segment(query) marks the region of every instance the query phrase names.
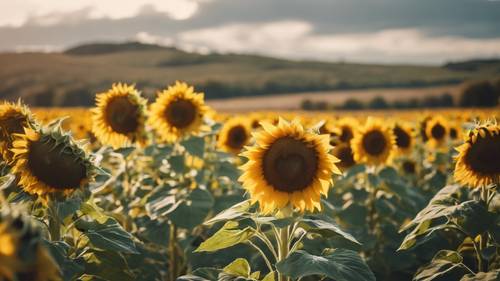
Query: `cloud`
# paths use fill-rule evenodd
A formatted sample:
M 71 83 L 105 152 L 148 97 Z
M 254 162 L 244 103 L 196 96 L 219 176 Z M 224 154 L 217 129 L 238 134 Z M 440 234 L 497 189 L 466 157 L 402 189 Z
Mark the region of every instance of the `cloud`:
M 79 15 L 81 19 L 97 19 L 101 18 L 120 19 L 133 17 L 138 15 L 146 9 L 151 9 L 164 14 L 173 19 L 180 20 L 184 20 L 189 18 L 197 12 L 199 6 L 199 2 L 204 2 L 207 0 L 136 0 L 132 1 L 110 0 L 85 0 L 71 1 L 49 0 L 18 0 L 14 1 L 3 1 L 0 4 L 0 26 L 21 26 L 26 24 L 37 25 L 51 25 L 63 22 L 66 19 L 71 19 L 70 16 L 75 14 Z
M 303 21 L 282 21 L 258 24 L 235 24 L 182 32 L 177 38 L 177 44 L 181 46 L 190 46 L 191 50 L 195 46 L 220 52 L 251 53 L 257 53 L 275 56 L 300 59 L 316 59 L 339 60 L 347 59 L 352 61 L 396 63 L 411 62 L 438 64 L 446 61 L 469 58 L 500 56 L 500 38 L 492 39 L 479 39 L 450 36 L 433 37 L 418 29 L 389 29 L 371 33 L 326 34 L 315 34 L 313 24 Z

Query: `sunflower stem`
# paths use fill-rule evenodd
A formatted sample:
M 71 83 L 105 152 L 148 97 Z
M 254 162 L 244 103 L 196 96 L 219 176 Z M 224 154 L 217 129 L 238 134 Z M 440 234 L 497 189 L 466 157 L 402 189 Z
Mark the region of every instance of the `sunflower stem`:
M 289 245 L 290 247 L 289 238 L 289 226 L 287 226 L 287 227 L 279 229 L 279 239 L 280 243 L 279 252 L 279 262 L 284 260 L 288 257 L 289 253 Z M 279 278 L 277 279 L 280 281 L 286 281 L 289 279 L 288 278 L 280 273 L 278 273 Z
M 488 232 L 486 231 L 482 233 L 481 233 L 479 238 L 480 238 L 478 245 L 477 249 L 476 247 L 478 258 L 478 271 L 481 272 L 487 272 L 489 266 L 487 261 L 483 260 L 482 254 L 481 254 L 483 250 L 487 247 L 488 243 Z M 481 187 L 480 196 L 480 201 L 484 202 L 487 210 L 489 207 L 489 203 L 490 191 L 487 187 L 483 186 Z
M 61 239 L 61 222 L 58 215 L 57 214 L 57 209 L 55 200 L 53 198 L 49 198 L 48 201 L 48 220 L 49 232 L 51 240 L 52 241 L 60 241 Z
M 171 221 L 170 223 L 169 244 L 168 250 L 169 264 L 169 272 L 170 276 L 169 280 L 171 281 L 175 281 L 178 276 L 178 263 L 177 242 L 177 227 Z

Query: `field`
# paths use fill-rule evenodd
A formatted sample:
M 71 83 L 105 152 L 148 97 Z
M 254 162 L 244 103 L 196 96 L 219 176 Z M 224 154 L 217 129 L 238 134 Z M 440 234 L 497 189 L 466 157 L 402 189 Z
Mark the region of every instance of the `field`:
M 275 102 L 271 96 L 234 102 L 211 101 L 207 103 L 192 87 L 179 82 L 158 93 L 157 99 L 148 102 L 133 85 L 117 84 L 98 96 L 92 108 L 29 108 L 19 103 L 5 103 L 0 106 L 1 166 L 0 189 L 0 280 L 122 280 L 172 280 L 196 281 L 219 280 L 277 281 L 320 280 L 352 281 L 395 280 L 498 280 L 500 276 L 500 200 L 497 189 L 500 179 L 500 113 L 499 109 L 485 109 L 414 111 L 303 112 L 296 110 L 298 100 L 290 98 L 287 103 Z M 30 62 L 48 65 L 46 59 L 61 63 L 48 66 L 55 69 L 76 59 L 85 60 L 92 75 L 113 74 L 103 54 L 98 59 L 34 54 Z M 254 103 L 266 104 L 269 110 L 257 111 Z M 135 75 L 153 75 L 137 66 Z M 396 93 L 384 90 L 388 99 Z M 230 110 L 247 110 L 239 115 Z M 95 63 L 103 63 L 94 73 Z M 82 79 L 93 79 L 82 72 Z M 39 75 L 57 75 L 51 71 Z M 143 57 L 136 64 L 148 62 Z M 429 91 L 442 92 L 441 87 Z M 355 95 L 370 95 L 361 91 Z
M 1 98 L 13 101 L 20 97 L 31 106 L 93 106 L 95 93 L 105 91 L 111 83 L 116 81 L 136 83 L 146 97 L 153 100 L 157 89 L 162 88 L 178 79 L 197 85 L 199 90 L 205 92 L 207 99 L 221 99 L 252 96 L 265 97 L 269 95 L 317 92 L 354 90 L 380 88 L 398 88 L 411 89 L 441 86 L 455 86 L 468 80 L 497 78 L 500 72 L 500 62 L 496 60 L 486 61 L 475 61 L 437 66 L 397 65 L 378 65 L 345 63 L 339 62 L 331 63 L 308 61 L 296 61 L 249 55 L 223 54 L 210 54 L 204 55 L 184 52 L 176 49 L 136 43 L 126 44 L 94 44 L 78 46 L 61 53 L 0 53 L 0 90 Z
M 455 86 L 443 86 L 419 88 L 394 88 L 376 89 L 354 90 L 341 90 L 316 92 L 296 93 L 251 97 L 245 97 L 222 99 L 217 99 L 208 101 L 209 105 L 218 110 L 224 112 L 240 112 L 260 110 L 297 110 L 301 109 L 301 105 L 306 99 L 315 102 L 325 102 L 332 105 L 341 105 L 346 101 L 350 99 L 355 99 L 363 102 L 367 102 L 376 97 L 383 97 L 387 102 L 404 101 L 411 99 L 422 99 L 426 97 L 436 97 L 446 93 L 451 95 L 455 101 L 459 99 L 460 91 L 462 87 L 454 85 Z

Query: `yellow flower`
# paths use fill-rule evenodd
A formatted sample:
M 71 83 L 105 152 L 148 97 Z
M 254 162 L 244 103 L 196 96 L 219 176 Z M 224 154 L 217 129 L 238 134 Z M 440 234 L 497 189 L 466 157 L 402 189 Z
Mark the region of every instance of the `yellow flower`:
M 341 173 L 336 164 L 339 160 L 329 153 L 331 148 L 328 135 L 319 135 L 304 130 L 301 124 L 295 120 L 290 123 L 280 118 L 278 124 L 275 126 L 267 122 L 261 122 L 263 130 L 253 134 L 257 142 L 240 155 L 249 159 L 241 168 L 243 173 L 239 179 L 250 195 L 253 203 L 259 202 L 262 213 L 269 213 L 290 206 L 300 211 L 312 211 L 321 209 L 321 195 L 327 195 L 329 189 L 332 184 L 332 173 Z
M 81 188 L 92 179 L 95 171 L 93 166 L 84 150 L 76 143 L 71 138 L 69 134 L 65 134 L 60 131 L 60 127 L 55 127 L 47 131 L 37 131 L 26 128 L 24 134 L 18 134 L 11 150 L 14 154 L 13 161 L 13 172 L 17 174 L 20 178 L 19 183 L 25 191 L 31 194 L 44 195 L 51 193 L 61 193 L 67 196 L 77 189 Z
M 400 122 L 396 124 L 395 124 L 392 130 L 395 137 L 395 142 L 397 149 L 398 153 L 401 155 L 409 154 L 412 150 L 414 143 L 414 134 L 413 130 L 408 124 L 404 124 Z
M 383 121 L 378 119 L 369 118 L 364 127 L 357 132 L 351 142 L 351 146 L 354 154 L 354 160 L 359 163 L 365 163 L 371 165 L 376 165 L 385 164 L 389 159 L 395 147 L 395 137 L 392 131 L 388 126 L 384 125 Z
M 456 163 L 455 167 L 454 176 L 455 180 L 462 184 L 474 188 L 481 187 L 500 182 L 500 126 L 495 123 L 488 123 L 478 126 L 469 132 L 463 144 L 456 148 L 459 153 L 455 158 Z
M 162 140 L 168 142 L 173 142 L 187 135 L 199 132 L 201 128 L 203 117 L 209 112 L 209 108 L 204 102 L 204 93 L 195 93 L 193 87 L 189 86 L 185 83 L 177 81 L 174 86 L 170 86 L 162 92 L 160 92 L 155 102 L 151 105 L 150 110 L 149 124 L 153 127 Z
M 236 154 L 240 153 L 244 146 L 248 143 L 251 138 L 251 129 L 250 124 L 246 118 L 237 117 L 231 119 L 225 123 L 220 132 L 218 136 L 218 146 L 223 150 L 231 153 Z
M 351 167 L 356 164 L 354 157 L 353 152 L 350 145 L 346 143 L 340 143 L 342 144 L 337 145 L 333 148 L 332 153 L 335 157 L 339 159 L 341 161 L 337 164 L 341 169 L 345 170 Z
M 338 130 L 338 138 L 340 142 L 346 143 L 350 143 L 350 142 L 354 136 L 356 131 L 356 128 L 360 125 L 357 119 L 356 119 L 349 117 L 344 117 L 337 122 L 336 126 Z
M 432 118 L 426 123 L 426 127 L 425 132 L 428 142 L 431 147 L 438 147 L 445 143 L 448 134 L 449 129 L 447 120 L 441 116 L 437 116 Z
M 21 133 L 24 131 L 24 127 L 32 127 L 35 121 L 30 111 L 27 107 L 23 105 L 19 102 L 15 103 L 4 102 L 4 103 L 0 105 L 0 147 L 3 159 L 7 162 L 11 161 L 13 156 L 10 150 L 12 143 L 14 134 Z
M 121 83 L 117 84 L 113 84 L 112 88 L 106 92 L 96 95 L 96 107 L 92 109 L 92 130 L 96 138 L 103 144 L 110 145 L 115 149 L 125 146 L 129 146 L 137 141 L 140 145 L 145 142 L 144 124 L 146 119 L 145 115 L 146 101 L 135 88 L 136 87 Z

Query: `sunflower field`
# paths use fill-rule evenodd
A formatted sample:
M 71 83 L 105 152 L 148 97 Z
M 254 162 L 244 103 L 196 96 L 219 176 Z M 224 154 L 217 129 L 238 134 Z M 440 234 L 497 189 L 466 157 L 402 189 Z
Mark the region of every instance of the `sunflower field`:
M 257 112 L 237 114 L 217 113 L 204 102 L 204 95 L 182 81 L 158 92 L 155 101 L 148 102 L 134 85 L 114 84 L 108 91 L 96 94 L 95 108 L 29 108 L 21 102 L 0 104 L 0 146 L 2 159 L 0 167 L 0 281 L 88 280 L 281 281 L 333 280 L 338 281 L 407 280 L 500 280 L 500 197 L 497 192 L 500 180 L 500 110 L 461 110 L 362 112 Z

